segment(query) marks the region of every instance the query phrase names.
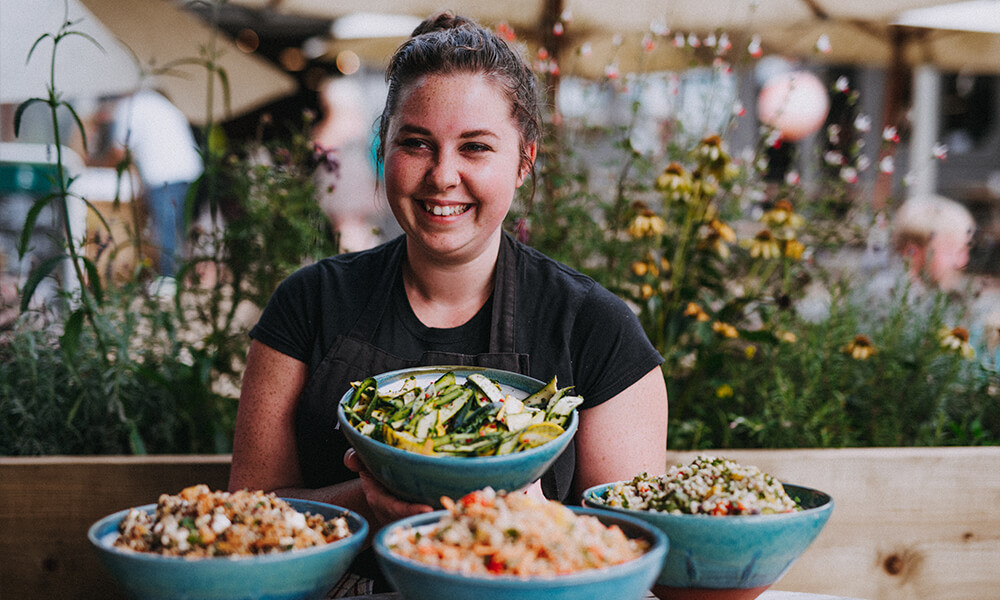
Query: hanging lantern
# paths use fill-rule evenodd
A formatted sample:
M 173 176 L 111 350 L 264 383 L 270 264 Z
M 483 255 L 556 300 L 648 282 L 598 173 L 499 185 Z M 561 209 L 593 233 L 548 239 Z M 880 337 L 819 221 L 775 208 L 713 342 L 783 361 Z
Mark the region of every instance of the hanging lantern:
M 772 77 L 764 84 L 758 97 L 757 112 L 760 121 L 780 131 L 782 138 L 789 141 L 797 141 L 817 131 L 825 122 L 830 106 L 829 96 L 825 87 L 816 76 L 807 71 L 794 71 L 779 74 Z

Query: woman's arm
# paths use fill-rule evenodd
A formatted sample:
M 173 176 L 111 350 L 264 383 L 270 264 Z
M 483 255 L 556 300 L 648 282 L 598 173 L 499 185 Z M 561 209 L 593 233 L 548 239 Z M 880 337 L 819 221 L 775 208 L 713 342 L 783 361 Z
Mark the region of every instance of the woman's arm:
M 580 411 L 576 441 L 576 470 L 572 503 L 576 503 L 583 491 L 594 485 L 630 479 L 643 471 L 652 475 L 664 473 L 666 466 L 666 450 L 668 403 L 666 387 L 661 368 L 657 366 L 635 383 L 611 399 L 595 407 Z
M 373 526 L 412 514 L 431 510 L 429 506 L 408 504 L 392 496 L 366 474 L 352 451 L 348 451 L 347 464 L 351 469 L 362 472 L 361 478 L 317 489 L 304 488 L 298 459 L 295 435 L 295 417 L 298 399 L 308 380 L 308 365 L 254 340 L 251 345 L 244 373 L 235 430 L 232 464 L 229 485 L 231 491 L 246 489 L 274 492 L 283 497 L 293 497 L 330 503 L 356 511 L 367 519 Z

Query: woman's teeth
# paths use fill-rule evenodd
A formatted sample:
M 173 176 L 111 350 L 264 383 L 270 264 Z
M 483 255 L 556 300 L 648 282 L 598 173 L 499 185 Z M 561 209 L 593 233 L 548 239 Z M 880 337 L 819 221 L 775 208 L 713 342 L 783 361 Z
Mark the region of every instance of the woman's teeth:
M 424 203 L 424 208 L 426 211 L 438 216 L 452 216 L 466 212 L 470 207 L 470 205 L 461 204 L 445 205 L 432 205 Z

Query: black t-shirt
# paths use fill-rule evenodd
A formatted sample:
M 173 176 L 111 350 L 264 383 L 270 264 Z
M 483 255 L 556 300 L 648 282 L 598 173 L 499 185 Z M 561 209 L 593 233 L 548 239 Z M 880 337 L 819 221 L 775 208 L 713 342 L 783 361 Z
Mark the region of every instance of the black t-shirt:
M 661 355 L 652 347 L 633 312 L 622 300 L 586 276 L 522 244 L 516 242 L 516 352 L 529 355 L 531 377 L 548 382 L 555 374 L 559 387 L 571 386 L 585 401 L 581 408 L 596 406 L 622 392 L 663 361 Z M 309 365 L 310 373 L 314 372 L 338 336 L 350 332 L 369 303 L 387 301 L 371 295 L 377 281 L 384 277 L 394 277 L 393 291 L 372 343 L 403 358 L 418 358 L 423 351 L 434 350 L 475 354 L 487 351 L 492 299 L 468 323 L 452 329 L 429 328 L 420 323 L 407 303 L 399 272 L 387 272 L 393 248 L 404 240 L 398 239 L 370 250 L 330 257 L 296 271 L 279 286 L 250 335 L 256 340 Z

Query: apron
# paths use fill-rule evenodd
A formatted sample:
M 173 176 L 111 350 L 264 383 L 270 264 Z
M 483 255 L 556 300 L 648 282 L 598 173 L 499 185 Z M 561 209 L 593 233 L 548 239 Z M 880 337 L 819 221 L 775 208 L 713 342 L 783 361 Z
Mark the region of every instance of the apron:
M 396 240 L 385 274 L 373 290 L 365 310 L 350 332 L 337 338 L 307 383 L 300 397 L 296 418 L 296 433 L 300 466 L 306 488 L 317 488 L 353 479 L 358 475 L 343 465 L 343 457 L 350 444 L 338 427 L 337 404 L 353 383 L 373 375 L 410 367 L 446 365 L 483 367 L 510 371 L 529 375 L 529 355 L 516 353 L 516 247 L 512 237 L 504 233 L 499 252 L 495 277 L 488 353 L 475 355 L 428 351 L 418 360 L 402 359 L 372 344 L 379 324 L 391 303 L 391 295 L 405 250 L 405 235 Z M 571 443 L 541 480 L 543 493 L 549 498 L 563 499 L 569 494 L 575 463 L 575 448 Z M 374 581 L 374 592 L 385 587 L 370 549 L 358 555 L 350 572 Z
M 391 302 L 392 290 L 405 250 L 405 236 L 395 242 L 385 275 L 372 291 L 371 300 L 351 331 L 337 338 L 307 383 L 300 397 L 296 420 L 296 433 L 301 470 L 306 488 L 316 488 L 352 479 L 358 476 L 343 465 L 344 454 L 351 445 L 338 429 L 337 404 L 352 382 L 385 372 L 418 366 L 453 365 L 492 368 L 529 375 L 529 356 L 516 352 L 516 247 L 512 237 L 503 234 L 496 269 L 488 353 L 475 355 L 429 351 L 417 360 L 403 359 L 373 345 L 375 333 Z M 569 492 L 575 461 L 575 452 L 571 443 L 555 465 L 542 479 L 542 489 L 547 497 L 563 500 Z

